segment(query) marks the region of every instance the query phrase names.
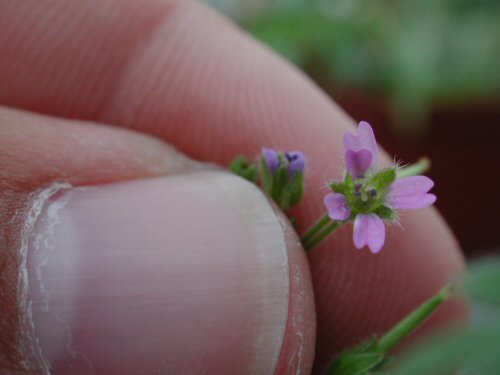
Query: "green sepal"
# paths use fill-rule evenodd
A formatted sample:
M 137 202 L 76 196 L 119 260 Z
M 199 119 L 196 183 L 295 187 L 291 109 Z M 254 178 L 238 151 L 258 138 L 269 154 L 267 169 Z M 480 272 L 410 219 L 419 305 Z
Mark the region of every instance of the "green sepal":
M 345 194 L 345 187 L 344 183 L 337 182 L 333 182 L 329 184 L 330 189 L 334 192 L 336 193 Z
M 288 206 L 291 207 L 298 204 L 301 200 L 304 193 L 304 178 L 303 173 L 297 172 L 290 178 L 287 185 L 286 192 L 289 197 L 288 202 Z
M 251 182 L 256 183 L 258 179 L 258 171 L 257 167 L 254 163 L 250 163 L 244 156 L 238 156 L 233 160 L 229 166 L 229 170 L 239 176 Z
M 273 186 L 273 175 L 267 164 L 266 159 L 263 157 L 260 158 L 261 164 L 261 181 L 263 190 L 268 194 L 271 195 L 272 190 Z
M 281 209 L 286 209 L 287 203 L 287 198 L 285 192 L 288 177 L 287 176 L 287 166 L 281 163 L 278 169 L 272 178 L 273 178 L 272 187 L 270 195 L 272 199 L 276 202 Z
M 369 179 L 368 185 L 373 187 L 375 189 L 380 192 L 384 190 L 393 182 L 394 182 L 397 176 L 395 168 L 391 168 L 380 171 Z
M 354 187 L 354 182 L 351 176 L 347 171 L 344 178 L 344 184 L 346 189 L 352 190 Z
M 394 210 L 386 206 L 382 205 L 375 209 L 374 213 L 382 219 L 392 221 L 397 219 L 397 216 Z

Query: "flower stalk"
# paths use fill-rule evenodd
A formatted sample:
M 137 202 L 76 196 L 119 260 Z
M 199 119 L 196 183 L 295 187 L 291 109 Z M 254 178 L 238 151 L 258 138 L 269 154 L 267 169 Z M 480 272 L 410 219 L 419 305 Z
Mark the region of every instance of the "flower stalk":
M 446 286 L 435 295 L 411 312 L 411 313 L 398 323 L 388 332 L 380 338 L 372 338 L 355 347 L 348 350 L 335 358 L 325 373 L 328 375 L 366 375 L 378 373 L 382 373 L 386 366 L 391 362 L 391 358 L 387 356 L 388 352 L 395 346 L 400 343 L 419 327 L 422 323 L 432 315 L 440 305 L 454 294 L 454 288 L 451 284 Z
M 303 241 L 303 246 L 306 252 L 310 252 L 312 250 L 320 243 L 331 234 L 342 226 L 346 222 L 340 221 L 329 221 L 317 235 L 304 243 Z
M 454 294 L 454 288 L 451 283 L 440 290 L 436 295 L 425 302 L 420 306 L 414 310 L 387 333 L 379 339 L 378 339 L 374 345 L 375 349 L 383 353 L 386 353 L 404 339 L 424 322 L 440 305 Z
M 316 236 L 330 221 L 330 219 L 327 214 L 324 214 L 313 226 L 309 228 L 309 230 L 301 237 L 301 241 L 303 245 L 304 245 Z

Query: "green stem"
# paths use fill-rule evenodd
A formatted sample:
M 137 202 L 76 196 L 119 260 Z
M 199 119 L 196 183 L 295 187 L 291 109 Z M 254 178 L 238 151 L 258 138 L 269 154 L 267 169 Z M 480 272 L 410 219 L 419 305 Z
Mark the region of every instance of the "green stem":
M 327 214 L 324 214 L 313 226 L 309 228 L 307 232 L 302 236 L 301 241 L 303 244 L 307 242 L 311 239 L 319 232 L 323 229 L 325 225 L 327 225 L 330 220 Z
M 323 229 L 318 235 L 311 239 L 307 242 L 303 243 L 304 248 L 306 252 L 309 252 L 315 247 L 323 240 L 327 237 L 342 225 L 345 223 L 342 221 L 333 221 Z
M 420 175 L 424 173 L 429 169 L 431 164 L 430 159 L 426 158 L 427 157 L 422 157 L 415 163 L 406 167 L 397 170 L 397 177 L 400 178 L 410 176 Z
M 446 300 L 453 294 L 453 285 L 447 285 L 436 295 L 422 304 L 401 321 L 393 328 L 375 343 L 375 348 L 384 353 L 388 351 L 398 343 L 408 336 L 411 333 L 424 321 Z

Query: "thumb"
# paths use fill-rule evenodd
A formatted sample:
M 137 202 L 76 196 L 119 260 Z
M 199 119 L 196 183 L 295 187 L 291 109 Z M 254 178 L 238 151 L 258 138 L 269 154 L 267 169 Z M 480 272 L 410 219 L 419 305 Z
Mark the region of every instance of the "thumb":
M 179 170 L 174 174 L 103 184 L 88 184 L 83 172 L 78 184 L 70 184 L 53 175 L 53 181 L 44 181 L 44 187 L 30 193 L 28 212 L 20 228 L 26 248 L 11 246 L 6 250 L 18 254 L 20 275 L 18 289 L 25 292 L 16 302 L 18 321 L 10 326 L 17 328 L 17 351 L 22 357 L 12 368 L 57 374 L 155 374 L 159 373 L 250 374 L 279 374 L 311 371 L 314 347 L 314 316 L 311 284 L 305 258 L 292 229 L 253 185 L 231 174 L 190 164 L 190 168 Z M 16 151 L 27 138 L 18 136 L 27 130 L 34 119 L 38 121 L 36 131 L 43 132 L 44 124 L 53 120 L 37 116 L 14 113 L 24 118 L 22 131 L 4 130 L 2 139 L 11 151 L 0 148 L 14 163 Z M 52 133 L 57 144 L 65 144 L 65 131 Z M 71 134 L 77 133 L 89 124 L 72 123 Z M 180 157 L 167 148 L 164 156 L 172 160 Z M 45 168 L 37 157 L 31 168 Z M 142 146 L 134 149 L 137 158 L 141 157 Z M 17 185 L 11 182 L 2 186 L 3 190 Z M 134 136 L 127 132 L 128 142 L 134 143 Z M 52 146 L 52 155 L 64 149 Z M 121 136 L 124 130 L 107 129 Z M 38 136 L 40 146 L 48 139 Z M 130 149 L 119 142 L 122 152 Z M 66 165 L 74 165 L 67 154 Z M 66 121 L 58 120 L 61 131 Z M 12 173 L 7 178 L 17 179 Z
M 35 333 L 45 357 L 55 374 L 82 373 L 92 370 L 97 374 L 213 373 L 218 374 L 273 374 L 279 358 L 287 324 L 289 287 L 288 260 L 282 220 L 275 214 L 262 194 L 245 181 L 222 172 L 199 172 L 165 178 L 147 179 L 90 188 L 79 188 L 59 193 L 47 203 L 34 231 L 30 247 L 29 273 L 35 287 L 31 289 Z M 297 241 L 288 229 L 292 246 Z

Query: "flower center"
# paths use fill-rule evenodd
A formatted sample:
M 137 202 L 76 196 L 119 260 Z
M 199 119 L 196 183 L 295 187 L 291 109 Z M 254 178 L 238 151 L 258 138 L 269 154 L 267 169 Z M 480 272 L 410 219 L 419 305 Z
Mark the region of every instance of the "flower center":
M 361 178 L 355 179 L 353 190 L 351 196 L 352 200 L 350 204 L 354 209 L 360 213 L 371 213 L 379 204 L 380 199 L 381 195 L 378 191 L 365 180 Z

